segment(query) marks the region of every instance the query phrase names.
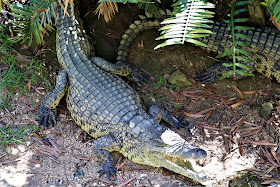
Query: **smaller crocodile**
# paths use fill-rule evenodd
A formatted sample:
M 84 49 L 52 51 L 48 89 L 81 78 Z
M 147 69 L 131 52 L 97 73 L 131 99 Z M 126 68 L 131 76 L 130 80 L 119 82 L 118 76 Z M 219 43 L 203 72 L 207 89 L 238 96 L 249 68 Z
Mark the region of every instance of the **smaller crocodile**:
M 273 79 L 280 83 L 280 31 L 271 27 L 266 27 L 262 28 L 255 28 L 251 30 L 237 31 L 251 39 L 245 40 L 241 38 L 236 38 L 237 41 L 241 41 L 252 46 L 253 47 L 244 49 L 251 52 L 255 55 L 247 57 L 253 61 L 250 62 L 246 62 L 246 65 L 254 68 L 247 70 L 241 69 L 244 71 L 251 73 L 256 70 L 264 76 L 270 79 Z M 125 33 L 122 38 L 121 44 L 119 48 L 117 60 L 124 62 L 126 62 L 128 54 L 129 54 L 130 46 L 134 39 L 138 34 L 140 32 L 144 30 L 153 28 L 158 29 L 163 18 L 167 18 L 168 16 L 166 12 L 165 16 L 160 18 L 156 20 L 150 16 L 141 16 L 139 21 L 135 21 Z M 224 52 L 225 46 L 228 50 L 232 45 L 231 34 L 231 30 L 228 29 L 228 25 L 224 23 L 214 22 L 213 24 L 209 24 L 210 30 L 214 33 L 206 37 L 198 39 L 209 46 L 204 49 L 215 54 L 220 54 Z M 225 73 L 233 69 L 230 67 L 226 67 L 221 64 L 223 63 L 219 63 L 209 68 L 204 72 L 198 75 L 195 79 L 203 83 L 209 83 L 213 82 L 217 80 Z M 229 78 L 238 79 L 245 77 L 244 75 L 238 74 L 237 73 L 230 76 Z M 142 25 L 139 28 L 138 24 Z
M 251 45 L 252 48 L 245 48 L 246 51 L 252 52 L 253 56 L 245 56 L 251 60 L 251 62 L 241 62 L 254 68 L 250 69 L 241 69 L 249 74 L 256 70 L 264 76 L 270 79 L 275 80 L 280 84 L 280 31 L 276 29 L 269 27 L 262 28 L 255 28 L 251 30 L 237 31 L 251 39 L 245 40 L 241 38 L 237 37 L 235 41 L 241 41 L 246 44 Z M 211 26 L 210 30 L 214 33 L 209 36 L 201 39 L 202 42 L 208 45 L 206 49 L 210 52 L 217 54 L 223 53 L 225 48 L 230 49 L 232 44 L 231 35 L 231 30 L 229 30 L 227 24 L 216 22 L 214 22 Z M 198 75 L 195 79 L 203 83 L 209 83 L 213 82 L 217 80 L 225 73 L 232 70 L 232 67 L 226 67 L 221 64 L 223 63 L 219 63 L 209 68 L 204 72 Z M 237 73 L 230 76 L 229 78 L 238 79 L 245 77 L 245 76 Z M 243 46 L 238 45 L 242 50 Z M 240 53 L 239 56 L 243 56 Z

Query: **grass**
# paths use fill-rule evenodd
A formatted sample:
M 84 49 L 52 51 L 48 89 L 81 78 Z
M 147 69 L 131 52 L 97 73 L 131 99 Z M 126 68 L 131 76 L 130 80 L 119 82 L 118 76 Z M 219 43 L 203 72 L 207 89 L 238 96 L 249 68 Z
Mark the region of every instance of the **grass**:
M 3 27 L 0 27 L 0 91 L 1 97 L 3 101 L 1 105 L 5 107 L 8 107 L 8 102 L 4 96 L 6 92 L 9 96 L 13 96 L 15 92 L 21 94 L 28 93 L 28 85 L 34 85 L 42 84 L 47 76 L 48 75 L 47 68 L 43 65 L 43 61 L 33 58 L 28 59 L 28 61 L 19 61 L 17 58 L 18 56 L 11 53 L 13 45 L 15 45 L 10 39 L 9 35 L 5 33 Z M 48 89 L 51 87 L 48 84 L 42 85 Z
M 29 125 L 27 129 L 22 129 L 21 127 L 13 128 L 9 127 L 11 126 L 5 126 L 0 128 L 0 146 L 5 146 L 15 144 L 23 144 L 24 142 L 23 143 L 24 138 L 29 131 L 34 129 L 35 128 L 34 125 Z
M 30 88 L 31 90 L 30 86 L 39 86 L 43 87 L 47 89 L 51 89 L 52 85 L 50 86 L 47 80 L 48 73 L 47 69 L 44 65 L 43 61 L 37 58 L 33 57 L 29 57 L 23 60 L 19 61 L 19 54 L 14 53 L 16 44 L 12 41 L 10 39 L 9 33 L 5 33 L 5 29 L 0 26 L 0 96 L 2 99 L 0 106 L 0 110 L 4 107 L 9 107 L 9 103 L 11 99 L 16 93 L 29 96 Z M 13 128 L 7 125 L 3 126 L 0 125 L 0 147 L 3 147 L 14 144 L 22 144 L 27 134 L 30 130 L 35 130 L 36 126 L 32 125 L 26 126 L 20 126 Z

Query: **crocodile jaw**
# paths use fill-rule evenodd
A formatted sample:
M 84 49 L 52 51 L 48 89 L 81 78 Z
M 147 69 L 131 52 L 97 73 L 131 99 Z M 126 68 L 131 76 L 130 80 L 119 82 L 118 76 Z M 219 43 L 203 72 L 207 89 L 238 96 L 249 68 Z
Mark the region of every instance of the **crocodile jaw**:
M 193 146 L 187 142 L 187 141 L 182 138 L 176 133 L 175 132 L 170 130 L 166 130 L 166 131 L 162 133 L 161 138 L 164 144 L 164 149 L 162 150 L 158 149 L 161 151 L 163 151 L 162 153 L 170 157 L 174 157 L 177 158 L 179 157 L 183 159 L 184 160 L 199 160 L 205 158 L 207 155 L 206 151 L 203 150 Z
M 161 167 L 163 167 L 174 172 L 182 175 L 192 179 L 200 183 L 203 183 L 207 181 L 207 178 L 202 171 L 198 173 L 192 170 L 183 168 L 170 161 L 166 159 L 162 159 L 161 162 Z
M 132 161 L 136 163 L 158 167 L 163 167 L 169 170 L 187 177 L 192 179 L 198 182 L 203 183 L 207 181 L 207 177 L 203 173 L 199 173 L 190 169 L 186 169 L 166 159 L 166 157 L 174 157 L 186 161 L 197 160 L 202 159 L 206 157 L 206 151 L 198 148 L 191 145 L 185 140 L 178 135 L 178 134 L 173 131 L 169 130 L 165 130 L 159 138 L 153 137 L 156 139 L 151 139 L 145 143 L 143 142 L 145 146 L 141 146 L 137 147 L 137 154 L 133 155 L 133 157 L 127 156 L 132 159 Z M 144 148 L 142 151 L 141 147 Z

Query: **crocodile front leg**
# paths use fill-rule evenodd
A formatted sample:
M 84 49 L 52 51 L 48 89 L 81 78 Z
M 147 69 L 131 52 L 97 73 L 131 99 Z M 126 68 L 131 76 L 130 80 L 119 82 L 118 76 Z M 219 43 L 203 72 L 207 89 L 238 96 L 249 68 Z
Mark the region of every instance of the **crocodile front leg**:
M 157 105 L 153 105 L 149 108 L 148 113 L 153 119 L 159 123 L 161 120 L 162 119 L 168 123 L 169 124 L 177 128 L 185 127 L 186 126 L 174 117 L 172 116 L 168 110 L 161 106 Z
M 207 69 L 206 71 L 199 74 L 194 78 L 197 82 L 198 81 L 203 84 L 212 83 L 220 79 L 221 76 L 230 71 L 233 71 L 233 67 L 226 67 L 222 64 L 224 63 L 219 63 L 217 64 L 216 64 Z M 227 78 L 235 80 L 238 80 L 246 77 L 248 76 L 241 74 L 237 73 L 233 73 L 235 74 L 232 74 L 228 77 Z M 254 68 L 247 70 L 238 68 L 238 70 L 241 70 L 247 73 L 251 73 L 255 70 Z M 249 65 L 251 65 L 250 63 Z
M 94 157 L 97 162 L 101 165 L 100 173 L 99 177 L 106 173 L 107 176 L 109 180 L 111 176 L 115 176 L 116 172 L 116 169 L 113 164 L 110 152 L 108 151 L 113 151 L 120 150 L 118 143 L 116 142 L 114 138 L 108 135 L 109 136 L 104 136 L 96 140 L 93 145 L 94 153 L 93 157 Z
M 65 94 L 67 86 L 67 74 L 65 70 L 60 70 L 62 71 L 58 74 L 55 88 L 52 92 L 48 93 L 43 101 L 39 110 L 39 115 L 40 119 L 39 122 L 39 126 L 43 125 L 45 129 L 46 129 L 48 125 L 53 126 L 55 123 L 56 125 L 56 107 L 58 104 L 60 100 Z
M 121 76 L 125 76 L 130 80 L 138 84 L 142 84 L 146 82 L 149 82 L 150 80 L 151 75 L 150 75 L 137 67 L 126 63 L 121 61 L 119 61 L 114 64 L 113 64 L 106 60 L 102 58 L 98 57 L 91 57 L 91 61 L 98 66 L 104 70 L 113 74 L 115 74 Z

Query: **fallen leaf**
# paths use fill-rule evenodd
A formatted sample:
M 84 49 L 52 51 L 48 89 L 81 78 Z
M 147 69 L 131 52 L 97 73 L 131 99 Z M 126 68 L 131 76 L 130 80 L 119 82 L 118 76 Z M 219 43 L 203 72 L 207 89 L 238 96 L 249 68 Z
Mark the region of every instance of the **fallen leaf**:
M 202 115 L 209 112 L 210 111 L 214 109 L 215 108 L 210 108 L 203 110 L 197 113 L 197 114 L 201 114 Z
M 235 86 L 233 86 L 236 91 L 237 91 L 240 96 L 241 99 L 244 99 L 244 96 L 242 92 Z
M 277 182 L 279 182 L 280 180 L 280 178 L 276 179 L 273 179 L 262 182 L 261 184 L 265 184 L 263 185 L 267 184 L 271 184 Z
M 247 101 L 245 99 L 240 101 L 239 102 L 232 105 L 231 104 L 231 108 L 233 108 L 233 109 L 238 107 L 239 106 L 244 102 Z
M 29 93 L 31 89 L 31 80 L 28 80 L 27 86 Z
M 277 146 L 277 144 L 271 143 L 267 141 L 269 140 L 264 140 L 260 141 L 251 141 L 243 142 L 247 144 L 260 145 L 273 146 Z
M 184 113 L 185 115 L 189 117 L 196 118 L 205 117 L 205 115 L 197 114 L 193 114 L 185 112 Z
M 208 129 L 216 130 L 220 130 L 222 129 L 218 128 L 206 125 L 200 124 L 199 125 L 200 127 Z M 198 121 L 198 123 L 199 123 L 199 122 Z
M 245 118 L 241 117 L 243 118 L 240 118 L 232 128 L 231 131 L 232 137 L 234 135 L 241 126 L 243 123 L 244 125 Z

